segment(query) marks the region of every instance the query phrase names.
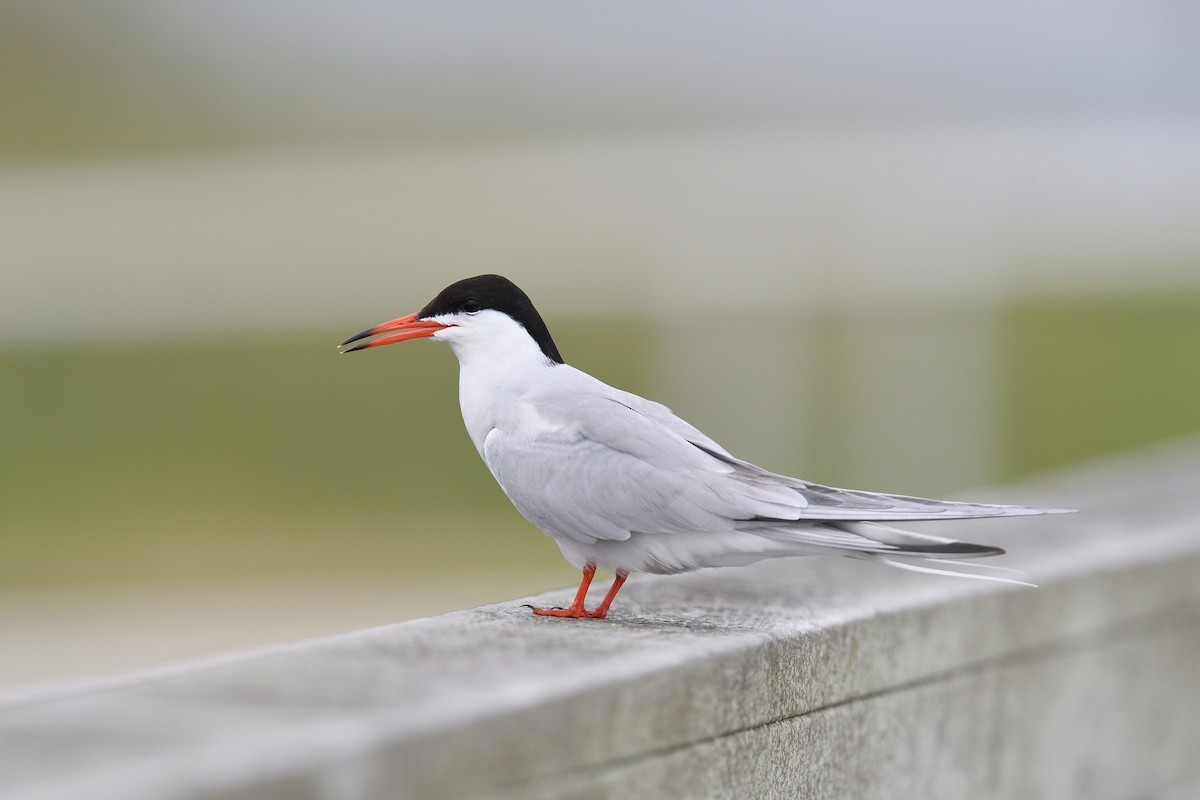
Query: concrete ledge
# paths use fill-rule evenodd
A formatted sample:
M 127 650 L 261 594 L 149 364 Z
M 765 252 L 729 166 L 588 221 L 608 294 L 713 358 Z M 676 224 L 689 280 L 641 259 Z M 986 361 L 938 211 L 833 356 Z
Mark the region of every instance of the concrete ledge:
M 1010 548 L 1005 564 L 1025 570 L 1042 586 L 1037 590 L 918 575 L 835 559 L 796 559 L 740 569 L 631 580 L 609 620 L 577 622 L 534 618 L 517 602 L 201 664 L 101 686 L 0 700 L 0 796 L 7 798 L 234 798 L 731 796 L 780 797 L 1183 797 L 1200 773 L 1200 445 L 1194 442 L 1126 457 L 1020 487 L 975 493 L 984 500 L 1079 506 L 1085 513 L 1070 517 L 963 523 L 961 536 Z M 571 593 L 563 589 L 540 598 L 562 604 Z

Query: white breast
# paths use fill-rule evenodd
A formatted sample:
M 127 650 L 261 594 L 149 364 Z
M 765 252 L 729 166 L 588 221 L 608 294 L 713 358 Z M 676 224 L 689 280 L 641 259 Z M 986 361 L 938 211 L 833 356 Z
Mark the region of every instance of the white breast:
M 478 452 L 483 455 L 485 438 L 493 428 L 512 429 L 521 425 L 521 417 L 527 413 L 523 398 L 531 388 L 548 379 L 551 373 L 562 366 L 550 361 L 521 325 L 505 314 L 488 309 L 472 316 L 472 324 L 449 327 L 437 333 L 434 338 L 449 343 L 460 363 L 459 399 L 465 426 Z

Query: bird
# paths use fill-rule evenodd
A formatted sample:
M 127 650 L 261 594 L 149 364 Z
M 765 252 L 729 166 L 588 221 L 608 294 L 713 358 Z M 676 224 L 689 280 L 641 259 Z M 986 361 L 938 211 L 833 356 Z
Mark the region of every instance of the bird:
M 628 576 L 637 573 L 673 574 L 711 567 L 740 566 L 772 557 L 835 555 L 871 560 L 908 570 L 1018 583 L 1022 580 L 962 571 L 962 560 L 1001 555 L 1004 549 L 900 530 L 888 523 L 1065 513 L 1074 510 L 960 502 L 837 488 L 774 473 L 739 458 L 661 404 L 616 388 L 565 362 L 543 319 L 525 292 L 504 276 L 487 274 L 456 281 L 418 311 L 368 328 L 338 345 L 343 354 L 423 338 L 447 343 L 459 361 L 459 401 L 467 433 L 490 472 L 519 513 L 556 542 L 565 560 L 582 571 L 581 583 L 570 607 L 531 608 L 537 616 L 603 620 Z M 614 581 L 598 607 L 585 608 L 588 590 L 598 567 L 614 572 Z

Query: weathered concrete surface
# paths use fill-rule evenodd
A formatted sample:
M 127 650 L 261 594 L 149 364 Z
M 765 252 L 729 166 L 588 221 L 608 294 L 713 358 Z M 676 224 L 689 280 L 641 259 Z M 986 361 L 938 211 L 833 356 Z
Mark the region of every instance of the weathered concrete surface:
M 1200 777 L 1200 446 L 1196 442 L 1132 456 L 1023 487 L 978 493 L 979 499 L 1079 506 L 1079 516 L 963 523 L 957 534 L 1010 548 L 1006 564 L 1025 570 L 1042 585 L 1036 590 L 911 574 L 867 564 L 829 559 L 798 559 L 747 568 L 631 581 L 608 621 L 535 619 L 518 601 L 88 688 L 0 700 L 0 796 L 7 798 L 228 798 L 732 796 L 1168 798 Z M 567 590 L 546 594 L 540 602 L 565 602 Z

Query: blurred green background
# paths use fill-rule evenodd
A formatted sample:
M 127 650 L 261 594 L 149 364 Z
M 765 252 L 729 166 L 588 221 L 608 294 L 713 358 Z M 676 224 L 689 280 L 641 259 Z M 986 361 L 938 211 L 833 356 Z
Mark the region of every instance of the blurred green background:
M 278 338 L 174 340 L 9 348 L 3 355 L 3 411 L 10 424 L 0 483 L 6 540 L 0 578 L 7 587 L 159 581 L 356 576 L 401 580 L 406 571 L 451 576 L 491 570 L 555 569 L 557 550 L 512 510 L 466 439 L 456 403 L 457 364 L 448 350 L 425 344 L 338 358 L 331 345 L 360 324 L 355 321 L 345 330 Z M 1165 299 L 1155 302 L 1018 301 L 1002 312 L 1002 452 L 996 478 L 1015 478 L 1154 440 L 1196 432 L 1200 372 L 1200 314 L 1193 299 Z M 654 386 L 645 338 L 654 334 L 646 321 L 589 324 L 558 320 L 559 345 L 573 362 L 619 386 L 647 392 Z M 856 475 L 838 464 L 836 440 L 811 453 L 797 453 L 789 468 L 842 485 L 855 485 Z M 837 317 L 792 325 L 796 340 L 819 335 L 832 350 L 838 349 Z M 924 485 L 920 476 L 903 475 L 906 453 L 893 455 L 894 485 L 915 490 Z M 820 382 L 829 405 L 837 405 L 838 379 L 835 373 Z M 876 335 L 886 338 L 907 323 L 901 317 L 881 323 Z
M 453 355 L 425 343 L 339 358 L 333 345 L 369 325 L 417 309 L 449 281 L 491 270 L 511 275 L 535 299 L 568 361 L 613 384 L 663 401 L 743 457 L 824 483 L 924 494 L 959 492 L 1200 430 L 1200 80 L 1200 47 L 1186 36 L 1188 11 L 1168 2 L 1090 11 L 1040 4 L 818 10 L 779 5 L 533 6 L 521 17 L 479 4 L 352 3 L 343 8 L 124 0 L 92 8 L 26 1 L 0 5 L 0 419 L 0 638 L 0 683 L 71 677 L 516 597 L 576 580 L 549 540 L 522 521 L 494 484 L 461 429 Z

